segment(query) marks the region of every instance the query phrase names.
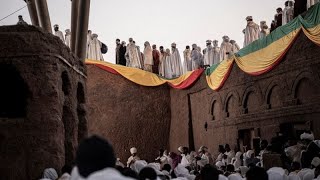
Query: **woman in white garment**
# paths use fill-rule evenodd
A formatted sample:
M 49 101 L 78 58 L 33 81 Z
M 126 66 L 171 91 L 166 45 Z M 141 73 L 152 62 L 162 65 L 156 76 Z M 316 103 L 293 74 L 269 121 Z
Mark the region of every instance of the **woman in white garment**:
M 145 71 L 152 72 L 152 68 L 153 64 L 154 64 L 153 59 L 152 49 L 150 44 L 147 40 L 144 44 L 145 49 L 144 50 L 144 69 Z
M 166 56 L 164 64 L 164 72 L 165 78 L 171 79 L 173 77 L 172 75 L 173 71 L 172 67 L 171 56 L 170 49 L 166 49 Z
M 98 36 L 97 34 L 93 34 L 92 37 L 93 38 L 89 45 L 88 52 L 88 59 L 97 60 L 103 61 L 103 57 L 101 52 L 101 48 L 102 44 L 97 38 Z

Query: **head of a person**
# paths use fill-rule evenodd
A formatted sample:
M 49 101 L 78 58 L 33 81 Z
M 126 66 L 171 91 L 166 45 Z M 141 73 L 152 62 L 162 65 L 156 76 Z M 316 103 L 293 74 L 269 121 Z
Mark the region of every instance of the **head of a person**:
M 182 146 L 180 146 L 179 148 L 178 146 L 178 151 L 180 154 L 184 154 L 184 150 Z
M 78 167 L 79 173 L 82 177 L 86 178 L 87 177 L 91 174 L 95 172 L 109 167 L 111 168 L 115 167 L 116 159 L 112 145 L 106 140 L 100 137 L 94 135 L 82 141 L 79 146 L 76 155 L 76 166 Z
M 54 26 L 54 30 L 57 31 L 59 30 L 59 27 L 56 23 Z
M 218 152 L 221 153 L 225 153 L 226 151 L 224 147 L 222 146 L 224 145 L 219 145 Z
M 155 180 L 157 179 L 157 175 L 156 172 L 153 168 L 149 167 L 146 167 L 142 169 L 139 174 L 139 180 Z
M 253 167 L 252 167 L 247 171 L 246 175 L 246 179 L 249 180 L 268 180 L 268 175 L 266 171 L 263 168 L 255 166 Z
M 44 170 L 43 174 L 43 178 L 50 179 L 50 180 L 54 180 L 58 179 L 58 175 L 55 169 L 53 168 L 48 168 Z
M 176 43 L 172 43 L 171 46 L 172 49 L 176 49 Z
M 159 155 L 160 157 L 164 155 L 164 150 L 162 149 L 159 150 Z
M 133 41 L 131 42 L 134 44 L 137 42 Z
M 252 22 L 253 21 L 253 17 L 251 16 L 247 16 L 246 19 L 247 22 Z
M 129 38 L 129 43 L 132 43 L 133 42 L 133 38 Z
M 189 148 L 187 147 L 183 147 L 183 150 L 184 154 L 189 154 Z
M 289 1 L 286 1 L 285 4 L 285 6 L 288 6 L 289 5 Z
M 203 180 L 218 180 L 219 178 L 219 171 L 211 165 L 209 164 L 205 165 L 201 170 L 200 175 L 200 179 Z
M 126 167 L 121 170 L 123 171 L 120 171 L 122 175 L 128 177 L 136 179 L 138 179 L 138 174 L 133 170 L 130 168 Z
M 186 46 L 186 49 L 190 49 L 190 46 Z
M 130 149 L 130 152 L 132 156 L 136 156 L 137 154 L 137 148 L 133 147 Z
M 153 51 L 154 49 L 155 51 L 157 47 L 154 43 L 152 46 Z
M 224 42 L 229 42 L 230 38 L 227 36 L 223 36 L 222 38 Z
M 206 46 L 210 46 L 212 42 L 211 40 L 207 40 L 206 42 Z
M 90 30 L 88 30 L 88 34 L 92 34 L 92 31 Z
M 120 39 L 116 39 L 116 44 L 119 45 L 120 43 Z
M 226 167 L 226 171 L 231 172 L 235 172 L 235 168 L 234 165 L 230 164 L 229 163 Z
M 70 29 L 66 29 L 65 32 L 66 34 L 70 34 L 71 33 Z
M 268 144 L 268 141 L 266 140 L 261 140 L 260 144 L 260 148 L 263 150 L 267 148 Z
M 227 152 L 231 151 L 231 149 L 229 144 L 225 144 L 225 147 L 224 147 L 226 151 Z
M 276 9 L 277 14 L 278 13 L 282 12 L 282 7 L 281 9 L 280 7 Z
M 150 44 L 147 40 L 144 44 L 145 48 L 146 47 L 150 46 Z
M 291 172 L 292 172 L 300 170 L 301 168 L 300 169 L 301 166 L 299 162 L 294 161 L 294 162 L 291 163 L 291 170 L 290 168 Z
M 294 2 L 290 0 L 288 3 L 288 6 L 292 7 L 293 5 L 294 7 Z
M 126 44 L 125 40 L 124 42 L 123 40 L 121 43 L 122 46 L 125 46 Z
M 164 47 L 162 46 L 159 47 L 160 51 L 160 52 L 164 52 Z
M 92 34 L 92 37 L 93 39 L 98 37 L 98 34 Z
M 166 49 L 166 52 L 169 56 L 170 54 L 170 49 Z
M 232 44 L 235 44 L 237 42 L 234 40 L 230 40 L 231 45 Z
M 167 171 L 168 172 L 172 171 L 171 170 L 171 165 L 169 164 L 165 164 L 162 169 L 163 170 Z
M 218 45 L 218 40 L 214 40 L 213 43 L 214 47 L 217 47 Z
M 19 20 L 23 20 L 23 19 L 22 15 L 19 15 L 18 18 Z

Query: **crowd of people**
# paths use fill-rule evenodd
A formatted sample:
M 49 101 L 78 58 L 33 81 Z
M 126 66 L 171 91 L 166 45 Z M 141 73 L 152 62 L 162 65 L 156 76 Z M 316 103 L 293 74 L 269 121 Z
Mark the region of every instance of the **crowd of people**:
M 93 136 L 84 140 L 79 146 L 77 151 L 75 165 L 73 168 L 64 166 L 62 170 L 62 175 L 59 180 L 80 180 L 84 179 L 93 180 L 111 179 L 118 180 L 134 179 L 145 180 L 167 180 L 171 179 L 200 180 L 240 180 L 244 179 L 251 180 L 307 180 L 320 179 L 320 140 L 314 140 L 313 133 L 302 133 L 298 142 L 293 139 L 287 139 L 280 135 L 272 139 L 270 144 L 265 140 L 261 140 L 259 149 L 248 150 L 245 152 L 237 151 L 233 151 L 228 144 L 219 146 L 219 153 L 217 157 L 213 157 L 206 146 L 201 146 L 198 152 L 190 151 L 188 147 L 179 147 L 176 152 L 169 152 L 160 148 L 158 157 L 151 163 L 139 158 L 138 149 L 133 146 L 130 150 L 131 155 L 128 159 L 127 163 L 123 164 L 116 156 L 112 146 L 104 139 L 97 136 Z M 54 180 L 58 179 L 58 173 L 52 168 L 44 169 L 43 178 Z M 271 156 L 279 158 L 280 165 L 276 159 L 269 160 Z

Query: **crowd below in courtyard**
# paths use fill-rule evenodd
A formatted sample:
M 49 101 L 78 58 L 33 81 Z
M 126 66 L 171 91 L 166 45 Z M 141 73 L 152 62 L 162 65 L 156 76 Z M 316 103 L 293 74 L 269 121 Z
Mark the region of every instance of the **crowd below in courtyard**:
M 260 151 L 256 149 L 244 152 L 237 150 L 233 151 L 228 144 L 219 146 L 219 153 L 216 158 L 211 155 L 207 147 L 201 146 L 198 152 L 190 151 L 188 147 L 179 147 L 176 152 L 168 152 L 162 149 L 159 150 L 159 154 L 152 163 L 139 158 L 138 149 L 134 147 L 129 150 L 131 154 L 125 166 L 116 156 L 112 146 L 107 140 L 97 136 L 93 136 L 84 140 L 79 146 L 77 151 L 75 165 L 73 168 L 65 166 L 62 170 L 62 175 L 59 179 L 57 172 L 52 168 L 45 169 L 43 175 L 43 179 L 56 180 L 80 180 L 84 179 L 93 180 L 111 179 L 116 180 L 136 179 L 143 180 L 167 180 L 171 179 L 200 180 L 240 180 L 244 179 L 251 180 L 307 180 L 320 179 L 320 140 L 314 140 L 313 133 L 303 133 L 298 141 L 294 139 L 287 139 L 280 135 L 272 139 L 270 144 L 265 140 L 260 141 Z M 267 160 L 273 155 L 280 158 L 271 160 Z
M 145 70 L 166 78 L 176 78 L 189 71 L 192 71 L 201 68 L 206 68 L 219 63 L 224 60 L 229 59 L 233 54 L 238 52 L 240 48 L 236 41 L 231 39 L 227 36 L 222 36 L 222 42 L 219 47 L 218 40 L 206 40 L 206 48 L 202 51 L 198 44 L 187 45 L 183 53 L 183 60 L 182 60 L 176 43 L 171 43 L 171 48 L 167 48 L 160 46 L 158 50 L 156 45 L 146 41 L 143 50 L 137 44 L 133 38 L 129 38 L 128 44 L 124 41 L 116 40 L 116 64 Z M 260 21 L 260 25 L 255 23 L 252 16 L 246 17 L 247 24 L 245 29 L 243 30 L 244 36 L 243 48 L 247 46 L 251 43 L 266 36 L 277 28 L 286 24 L 291 21 L 297 16 L 315 4 L 319 2 L 319 0 L 290 0 L 285 2 L 285 8 L 276 8 L 276 13 L 269 29 L 266 21 Z M 98 35 L 89 30 L 87 36 L 87 59 L 104 61 L 102 53 L 107 53 L 107 46 L 98 39 Z M 62 40 L 69 48 L 71 44 L 71 33 L 70 29 L 65 29 L 65 36 L 59 29 L 57 23 L 54 27 L 54 34 Z M 18 24 L 26 24 L 20 15 Z

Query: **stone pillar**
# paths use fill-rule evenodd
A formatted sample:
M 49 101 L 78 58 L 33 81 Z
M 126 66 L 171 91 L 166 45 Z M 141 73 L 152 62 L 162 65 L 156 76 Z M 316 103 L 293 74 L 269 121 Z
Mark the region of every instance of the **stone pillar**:
M 27 4 L 30 17 L 32 24 L 32 25 L 37 26 L 39 26 L 39 21 L 37 13 L 36 5 L 35 4 L 35 0 L 27 0 L 26 2 Z
M 77 29 L 76 34 L 76 47 L 75 52 L 78 58 L 82 61 L 84 61 L 86 57 L 87 36 L 89 19 L 90 4 L 90 0 L 79 0 L 78 13 Z
M 41 27 L 46 31 L 50 33 L 52 33 L 51 23 L 48 9 L 47 2 L 46 0 L 35 0 L 36 8 L 39 19 L 39 21 L 40 27 Z
M 79 0 L 70 0 L 72 1 L 71 12 L 71 50 L 74 54 L 75 53 L 76 41 L 77 27 L 78 11 L 79 4 Z

